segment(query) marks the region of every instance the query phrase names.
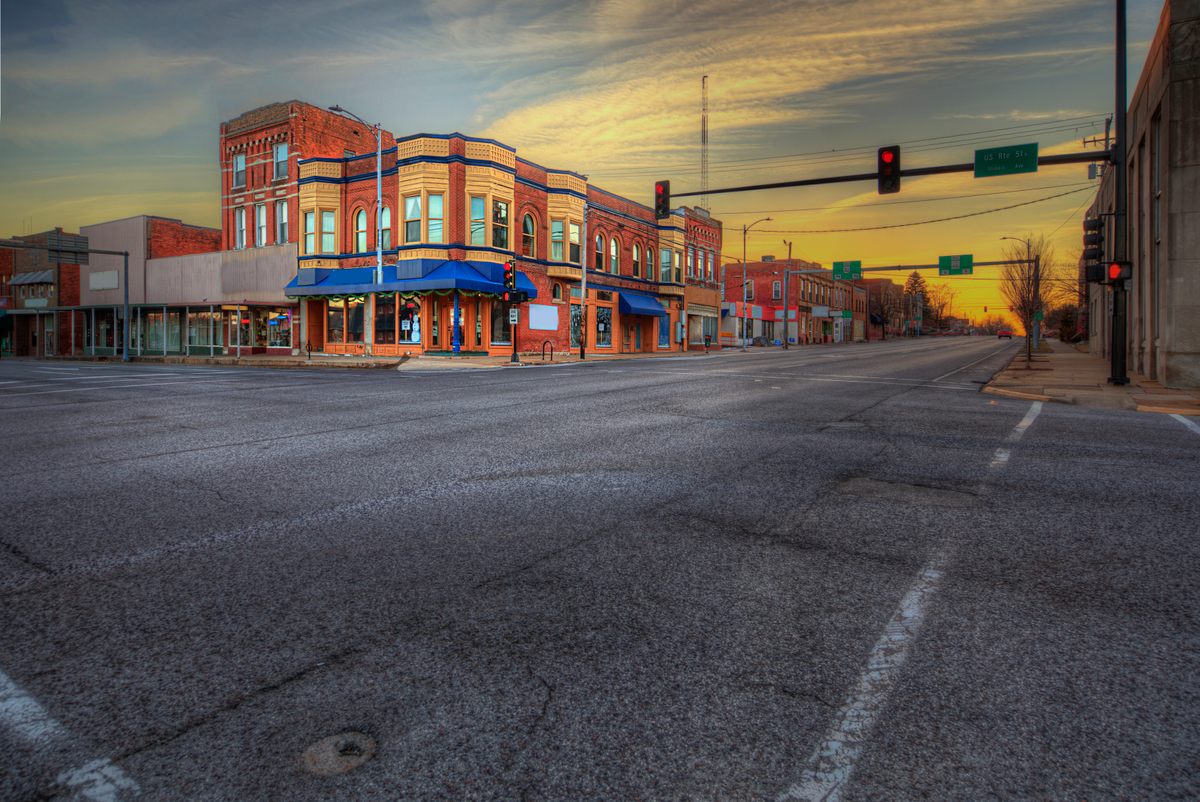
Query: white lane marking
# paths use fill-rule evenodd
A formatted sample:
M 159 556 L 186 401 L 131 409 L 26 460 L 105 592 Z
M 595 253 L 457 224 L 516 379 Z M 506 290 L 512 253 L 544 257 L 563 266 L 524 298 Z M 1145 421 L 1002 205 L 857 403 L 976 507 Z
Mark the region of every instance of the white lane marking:
M 833 724 L 810 758 L 799 782 L 777 797 L 777 802 L 796 800 L 803 802 L 838 802 L 861 754 L 864 750 L 871 731 L 907 658 L 910 646 L 920 630 L 930 603 L 943 577 L 949 558 L 948 550 L 943 546 L 922 570 L 904 597 L 868 656 L 867 667 L 846 699 Z M 1007 436 L 1005 442 L 1011 444 L 1020 440 L 1041 412 L 1043 402 L 1033 402 L 1026 414 Z M 989 467 L 1000 468 L 1007 464 L 1010 454 L 1009 448 L 999 447 Z
M 975 365 L 1007 350 L 1007 345 L 1004 349 L 1000 349 L 990 353 L 980 358 L 958 368 L 933 379 L 932 381 L 939 381 L 945 378 Z
M 1173 414 L 1170 416 L 1183 424 L 1197 434 L 1200 435 L 1200 425 L 1187 417 L 1179 414 Z
M 930 602 L 940 583 L 947 558 L 946 552 L 939 552 L 921 572 L 902 600 L 869 655 L 866 669 L 845 701 L 833 725 L 813 754 L 799 782 L 778 797 L 779 802 L 794 800 L 833 802 L 838 800 L 866 744 L 867 739 L 907 658 L 910 646 L 920 629 Z
M 47 710 L 9 678 L 4 672 L 0 670 L 0 725 L 32 746 L 39 748 L 70 743 L 70 735 L 64 726 L 50 716 Z M 108 759 L 100 758 L 87 761 L 78 767 L 61 772 L 57 777 L 57 783 L 72 790 L 74 799 L 95 802 L 115 802 L 141 793 L 138 784 Z
M 154 386 L 227 382 L 231 379 L 199 379 L 197 380 L 189 380 L 162 382 L 151 382 L 101 386 L 74 387 L 61 389 L 32 392 L 22 392 L 1 394 L 0 398 L 8 398 L 33 395 L 48 394 L 55 394 L 75 392 L 84 392 Z
M 977 385 L 961 385 L 956 383 L 934 384 L 923 380 L 901 379 L 885 379 L 847 378 L 824 375 L 770 375 L 764 374 L 763 378 L 767 379 L 803 382 L 819 382 L 873 384 L 944 390 L 977 392 Z M 661 373 L 676 375 L 701 375 L 710 377 L 715 376 L 735 379 L 754 378 L 754 374 L 748 374 L 723 371 L 694 371 L 668 370 Z M 763 379 L 753 379 L 758 382 Z

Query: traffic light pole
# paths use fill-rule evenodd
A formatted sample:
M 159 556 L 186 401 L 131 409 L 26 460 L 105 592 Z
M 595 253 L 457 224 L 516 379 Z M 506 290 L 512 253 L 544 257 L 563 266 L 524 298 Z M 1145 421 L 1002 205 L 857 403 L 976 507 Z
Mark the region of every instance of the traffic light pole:
M 1115 172 L 1114 260 L 1125 262 L 1128 255 L 1127 219 L 1126 128 L 1127 99 L 1126 78 L 1126 0 L 1116 0 L 1115 85 L 1115 141 L 1110 155 Z M 1113 286 L 1113 308 L 1110 349 L 1111 353 L 1111 373 L 1107 383 L 1119 386 L 1129 384 L 1126 363 L 1126 318 L 1127 294 L 1124 281 L 1118 281 Z

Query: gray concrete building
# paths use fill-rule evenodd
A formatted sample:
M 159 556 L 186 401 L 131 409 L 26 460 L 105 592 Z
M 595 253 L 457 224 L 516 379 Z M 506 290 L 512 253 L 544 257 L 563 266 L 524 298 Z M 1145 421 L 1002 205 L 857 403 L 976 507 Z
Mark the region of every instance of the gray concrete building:
M 1129 104 L 1127 122 L 1127 244 L 1134 275 L 1129 283 L 1127 339 L 1128 370 L 1172 387 L 1200 387 L 1200 0 L 1166 0 L 1152 45 Z M 1110 359 L 1112 289 L 1093 283 L 1087 287 L 1090 351 L 1101 358 Z M 1106 222 L 1105 253 L 1111 258 L 1114 230 L 1115 174 L 1107 170 L 1089 216 L 1100 214 Z

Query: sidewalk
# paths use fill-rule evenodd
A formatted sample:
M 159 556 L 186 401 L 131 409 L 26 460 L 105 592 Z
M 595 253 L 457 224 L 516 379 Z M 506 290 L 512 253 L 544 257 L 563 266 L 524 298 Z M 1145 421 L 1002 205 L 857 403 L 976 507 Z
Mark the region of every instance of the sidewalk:
M 984 387 L 983 392 L 999 396 L 1074 404 L 1089 407 L 1200 416 L 1200 390 L 1179 390 L 1166 388 L 1157 382 L 1133 373 L 1129 374 L 1130 383 L 1122 387 L 1107 384 L 1110 366 L 1108 362 L 1053 339 L 1046 339 L 1042 342 L 1051 350 L 1034 353 L 1030 369 L 1026 368 L 1024 347 L 1019 350 L 1015 358 Z

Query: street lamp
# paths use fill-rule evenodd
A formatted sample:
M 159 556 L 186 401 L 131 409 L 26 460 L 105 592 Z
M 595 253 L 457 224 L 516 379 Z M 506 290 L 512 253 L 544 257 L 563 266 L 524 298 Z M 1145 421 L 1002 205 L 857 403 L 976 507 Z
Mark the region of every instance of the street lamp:
M 999 239 L 1023 242 L 1026 246 L 1026 266 L 1028 270 L 1032 264 L 1033 276 L 1033 308 L 1032 313 L 1035 317 L 1031 324 L 1032 332 L 1027 332 L 1027 336 L 1032 336 L 1032 346 L 1036 349 L 1039 343 L 1040 321 L 1035 318 L 1041 306 L 1040 291 L 1040 255 L 1038 261 L 1033 261 L 1031 253 L 1031 240 L 1005 236 Z
M 747 351 L 746 334 L 747 323 L 746 316 L 746 293 L 745 289 L 747 276 L 746 273 L 746 248 L 747 234 L 749 230 L 759 223 L 773 220 L 769 217 L 757 220 L 749 224 L 743 226 L 743 242 L 742 277 L 743 281 L 741 293 L 742 295 L 742 350 Z
M 374 277 L 374 282 L 377 286 L 382 283 L 382 258 L 381 235 L 382 212 L 381 169 L 381 124 L 377 123 L 373 125 L 367 122 L 357 115 L 337 105 L 328 107 L 331 111 L 342 114 L 374 130 L 375 137 L 377 141 L 376 166 L 376 186 L 377 194 L 375 235 L 377 260 Z

